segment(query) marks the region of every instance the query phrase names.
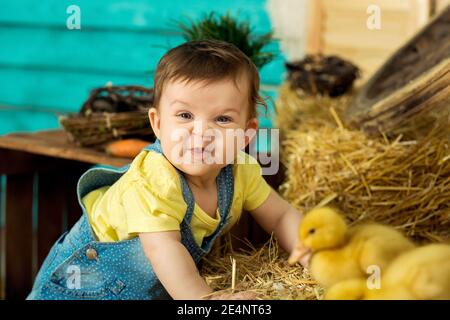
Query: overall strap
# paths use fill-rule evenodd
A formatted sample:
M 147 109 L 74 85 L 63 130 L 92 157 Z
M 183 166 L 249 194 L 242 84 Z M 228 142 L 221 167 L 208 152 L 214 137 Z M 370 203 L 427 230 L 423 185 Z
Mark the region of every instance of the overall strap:
M 222 168 L 216 180 L 218 199 L 218 207 L 220 216 L 220 220 L 219 224 L 214 232 L 203 240 L 202 246 L 198 246 L 192 233 L 191 222 L 193 216 L 195 204 L 195 199 L 183 173 L 177 168 L 175 168 L 179 175 L 182 190 L 183 198 L 187 206 L 187 209 L 181 224 L 181 229 L 182 241 L 197 263 L 203 256 L 209 252 L 215 240 L 220 234 L 230 220 L 230 211 L 233 199 L 234 186 L 233 169 L 233 165 L 229 163 L 226 167 Z M 161 144 L 159 139 L 156 139 L 154 143 L 145 147 L 144 150 L 157 152 L 163 154 Z
M 217 178 L 218 205 L 220 216 L 220 221 L 218 226 L 214 232 L 203 240 L 205 245 L 208 247 L 213 243 L 216 237 L 220 235 L 220 234 L 228 223 L 231 217 L 230 214 L 233 199 L 234 189 L 234 180 L 232 167 L 232 163 L 223 168 Z
M 81 208 L 82 208 L 83 216 L 80 222 L 83 227 L 81 229 L 83 233 L 83 237 L 93 242 L 96 238 L 94 232 L 90 226 L 89 226 L 87 213 L 83 203 L 82 202 L 82 198 L 90 192 L 101 187 L 113 185 L 128 169 L 130 165 L 128 164 L 120 168 L 98 167 L 92 168 L 88 170 L 82 175 L 78 181 L 77 186 L 77 196 L 78 202 Z
M 192 192 L 183 175 L 179 175 L 182 183 L 183 196 L 188 206 L 186 214 L 182 222 L 181 231 L 183 242 L 197 262 L 205 255 L 209 252 L 215 240 L 223 230 L 229 221 L 230 217 L 231 206 L 233 198 L 234 183 L 233 179 L 232 164 L 229 164 L 221 170 L 216 180 L 218 199 L 218 203 L 220 218 L 219 224 L 214 232 L 209 236 L 203 239 L 203 242 L 201 246 L 197 245 L 194 238 L 191 227 L 191 222 L 194 210 L 195 201 Z
M 87 222 L 88 220 L 86 210 L 82 202 L 82 198 L 90 192 L 96 189 L 106 186 L 111 186 L 124 174 L 129 170 L 131 163 L 118 168 L 103 166 L 97 166 L 86 171 L 79 179 L 77 185 L 77 196 L 80 207 L 82 208 L 84 219 L 80 220 L 88 227 L 82 229 L 86 232 L 85 237 L 93 240 L 95 239 L 94 232 Z M 156 142 L 145 147 L 144 150 L 151 150 L 162 153 L 162 150 L 158 139 Z

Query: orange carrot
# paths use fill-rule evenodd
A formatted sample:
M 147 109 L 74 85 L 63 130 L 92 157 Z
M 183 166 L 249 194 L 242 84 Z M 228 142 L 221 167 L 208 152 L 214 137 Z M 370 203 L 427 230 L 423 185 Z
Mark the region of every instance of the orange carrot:
M 111 142 L 106 145 L 105 150 L 109 155 L 119 157 L 129 158 L 133 158 L 138 155 L 141 150 L 146 146 L 152 142 L 136 139 L 125 139 Z

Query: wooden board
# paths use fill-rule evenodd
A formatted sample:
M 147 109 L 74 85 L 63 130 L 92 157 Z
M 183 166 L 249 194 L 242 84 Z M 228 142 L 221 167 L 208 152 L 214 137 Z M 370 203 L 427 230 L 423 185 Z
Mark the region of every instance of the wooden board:
M 400 0 L 396 1 L 384 0 L 342 0 L 338 1 L 332 0 L 309 1 L 307 49 L 307 53 L 315 53 L 332 54 L 339 55 L 355 63 L 362 71 L 362 79 L 368 79 L 380 66 L 405 40 L 413 35 L 429 20 L 430 6 L 430 0 Z M 369 6 L 377 6 L 380 11 L 380 29 L 369 29 L 367 25 L 368 20 L 373 14 L 372 10 L 368 10 Z
M 16 133 L 7 135 L 0 137 L 0 148 L 16 150 L 28 152 L 36 154 L 65 159 L 74 160 L 95 164 L 100 164 L 120 167 L 131 162 L 131 159 L 112 157 L 102 152 L 89 148 L 78 147 L 68 142 L 65 132 L 60 130 L 53 130 L 51 131 L 45 131 L 29 134 L 31 133 Z
M 388 132 L 410 119 L 433 108 L 439 107 L 450 100 L 450 6 L 390 57 L 383 65 L 356 94 L 344 117 L 345 122 L 351 126 L 360 128 L 370 133 Z
M 109 81 L 115 84 L 132 84 L 153 86 L 153 72 L 161 56 L 169 49 L 184 41 L 174 21 L 185 18 L 197 19 L 207 12 L 214 10 L 220 13 L 230 12 L 242 19 L 249 19 L 256 33 L 264 33 L 270 30 L 271 22 L 264 6 L 264 0 L 231 0 L 216 2 L 201 0 L 192 0 L 188 2 L 182 0 L 164 1 L 135 0 L 131 1 L 111 0 L 79 0 L 75 2 L 68 0 L 49 0 L 38 3 L 34 0 L 20 0 L 18 1 L 2 1 L 0 7 L 0 84 L 0 104 L 16 107 L 26 107 L 38 111 L 50 110 L 57 112 L 77 111 L 88 94 L 90 89 L 104 85 Z M 281 56 L 261 70 L 261 82 L 268 85 L 277 85 L 283 81 L 284 60 Z M 79 6 L 81 13 L 81 30 L 69 30 L 66 26 L 66 19 L 70 16 L 65 11 L 70 4 Z M 268 50 L 279 50 L 278 42 L 274 42 Z M 0 125 L 3 125 L 5 115 L 0 112 Z M 29 118 L 22 116 L 21 123 L 28 124 Z M 44 123 L 40 128 L 46 128 Z
M 6 219 L 7 223 L 5 241 L 6 269 L 6 297 L 9 299 L 22 299 L 26 298 L 25 293 L 28 291 L 33 278 L 33 271 L 32 222 L 32 208 L 33 186 L 33 174 L 17 174 L 8 176 L 6 191 Z
M 5 250 L 5 230 L 6 232 L 3 209 L 4 201 L 3 197 L 4 193 L 3 186 L 5 177 L 0 175 L 0 300 L 5 300 L 5 285 L 6 281 L 5 258 L 4 254 Z

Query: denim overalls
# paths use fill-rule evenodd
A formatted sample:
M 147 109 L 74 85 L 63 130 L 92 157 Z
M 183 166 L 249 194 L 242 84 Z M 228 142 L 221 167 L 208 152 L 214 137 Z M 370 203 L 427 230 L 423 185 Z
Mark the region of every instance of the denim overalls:
M 121 177 L 128 169 L 130 165 L 117 169 L 99 167 L 90 169 L 82 175 L 78 182 L 77 189 L 78 200 L 83 210 L 82 218 L 67 232 L 56 241 L 42 265 L 36 278 L 32 291 L 27 299 L 157 299 L 170 299 L 169 295 L 160 282 L 153 271 L 150 263 L 144 253 L 139 237 L 117 242 L 97 242 L 88 220 L 87 214 L 81 200 L 88 192 L 107 185 L 111 185 Z M 203 240 L 201 247 L 195 242 L 191 227 L 191 223 L 195 202 L 193 195 L 182 173 L 177 169 L 181 183 L 183 196 L 188 207 L 181 225 L 181 241 L 193 258 L 196 264 L 209 252 L 216 238 L 223 230 L 229 220 L 229 213 L 233 198 L 234 183 L 231 163 L 221 170 L 216 180 L 218 196 L 218 205 L 220 216 L 220 222 L 213 234 Z M 148 151 L 162 153 L 159 139 L 143 149 Z

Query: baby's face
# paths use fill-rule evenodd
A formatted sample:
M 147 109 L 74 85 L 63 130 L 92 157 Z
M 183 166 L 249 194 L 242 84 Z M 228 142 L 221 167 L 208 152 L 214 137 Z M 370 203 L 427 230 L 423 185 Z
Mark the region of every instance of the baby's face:
M 158 110 L 153 108 L 148 111 L 153 130 L 160 140 L 164 154 L 172 164 L 182 171 L 190 175 L 199 176 L 218 171 L 236 159 L 237 152 L 246 146 L 254 135 L 258 126 L 257 118 L 248 119 L 249 108 L 248 101 L 248 81 L 244 75 L 235 82 L 231 79 L 211 83 L 174 81 L 166 84 L 162 93 Z

